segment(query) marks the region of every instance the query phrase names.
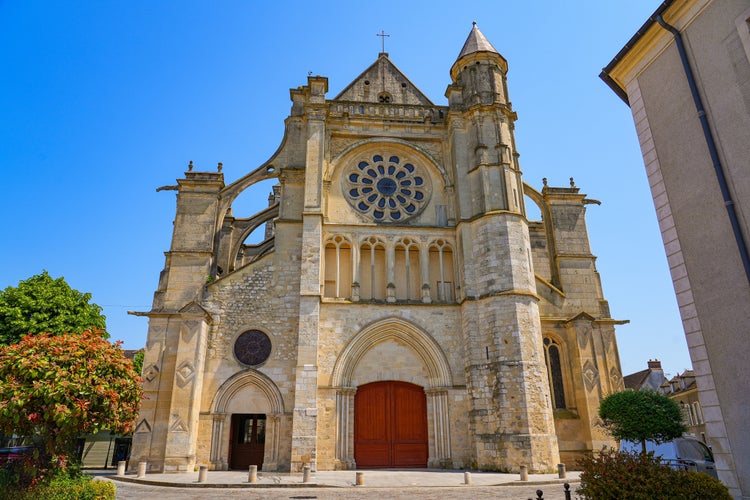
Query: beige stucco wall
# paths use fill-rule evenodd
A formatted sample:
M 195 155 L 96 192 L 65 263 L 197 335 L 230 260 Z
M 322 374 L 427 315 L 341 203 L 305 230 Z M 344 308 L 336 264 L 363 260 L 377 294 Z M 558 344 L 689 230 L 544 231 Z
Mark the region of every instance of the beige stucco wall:
M 747 379 L 750 344 L 747 340 L 747 325 L 750 320 L 750 284 L 743 268 L 707 145 L 673 36 L 655 24 L 611 73 L 627 92 L 647 172 L 705 416 L 707 437 L 715 452 L 720 477 L 736 498 L 750 498 L 750 442 L 746 430 L 747 417 L 750 413 L 750 388 L 738 381 Z M 747 21 L 750 17 L 750 6 L 743 0 L 675 2 L 663 17 L 681 32 L 728 184 L 745 238 L 750 234 L 749 216 L 750 178 L 747 174 L 747 159 L 750 155 L 747 131 L 750 127 L 750 32 Z

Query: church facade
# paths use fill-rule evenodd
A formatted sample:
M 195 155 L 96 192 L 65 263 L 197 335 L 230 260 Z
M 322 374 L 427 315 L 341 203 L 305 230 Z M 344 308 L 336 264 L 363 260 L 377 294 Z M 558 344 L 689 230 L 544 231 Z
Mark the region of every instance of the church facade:
M 145 395 L 133 440 L 132 465 L 147 460 L 150 471 L 185 471 L 206 463 L 212 469 L 300 470 L 305 464 L 321 470 L 384 467 L 429 467 L 516 471 L 524 464 L 531 471 L 546 471 L 610 442 L 596 425 L 600 398 L 623 387 L 613 320 L 603 296 L 585 225 L 587 199 L 571 181 L 569 187 L 534 189 L 522 180 L 514 136 L 515 114 L 508 99 L 507 62 L 474 25 L 451 71 L 446 105 L 435 105 L 383 54 L 335 98 L 327 98 L 328 80 L 310 75 L 306 85 L 290 90 L 292 105 L 281 146 L 265 164 L 227 185 L 221 171 L 205 172 L 190 167 L 178 184 L 173 238 L 150 312 L 148 336 L 143 369 Z M 266 209 L 248 218 L 234 217 L 232 202 L 248 187 L 271 178 L 277 182 Z M 526 203 L 537 204 L 543 220 L 528 220 Z M 266 229 L 261 243 L 248 243 L 249 234 Z

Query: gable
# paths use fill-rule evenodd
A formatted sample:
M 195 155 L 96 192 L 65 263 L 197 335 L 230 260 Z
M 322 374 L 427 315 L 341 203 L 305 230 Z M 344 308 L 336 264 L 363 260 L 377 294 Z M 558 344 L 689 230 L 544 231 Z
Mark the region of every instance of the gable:
M 386 95 L 390 98 L 390 102 L 396 104 L 418 105 L 435 106 L 392 62 L 391 62 L 385 53 L 381 53 L 378 59 L 332 100 L 337 101 L 350 101 L 372 103 L 380 103 L 382 96 Z

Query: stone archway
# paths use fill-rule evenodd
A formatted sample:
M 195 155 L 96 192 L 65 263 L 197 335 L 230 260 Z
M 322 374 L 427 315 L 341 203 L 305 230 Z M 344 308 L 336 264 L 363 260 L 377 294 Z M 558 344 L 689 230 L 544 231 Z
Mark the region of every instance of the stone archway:
M 281 421 L 284 414 L 284 404 L 280 391 L 272 380 L 256 370 L 248 370 L 236 374 L 223 383 L 217 392 L 211 405 L 211 413 L 213 417 L 213 424 L 210 453 L 210 460 L 216 470 L 227 470 L 231 464 L 232 443 L 238 440 L 240 431 L 236 426 L 246 424 L 248 420 L 253 423 L 248 439 L 252 436 L 251 442 L 241 444 L 257 444 L 258 430 L 258 422 L 263 421 L 262 465 L 264 470 L 277 470 L 279 465 L 279 440 L 281 432 Z
M 425 330 L 403 319 L 393 317 L 378 321 L 365 327 L 351 339 L 339 355 L 332 371 L 331 386 L 336 389 L 336 417 L 337 421 L 336 460 L 341 468 L 355 468 L 354 452 L 355 396 L 359 385 L 370 382 L 397 381 L 411 382 L 421 387 L 426 395 L 427 417 L 429 429 L 429 447 L 428 466 L 441 466 L 450 461 L 451 454 L 448 406 L 448 389 L 452 387 L 452 377 L 447 358 L 439 345 Z M 402 350 L 401 360 L 408 357 L 408 362 L 399 364 L 397 355 L 393 358 L 394 363 L 383 365 L 377 374 L 370 374 L 369 378 L 363 378 L 357 370 L 368 363 L 370 355 L 389 346 Z

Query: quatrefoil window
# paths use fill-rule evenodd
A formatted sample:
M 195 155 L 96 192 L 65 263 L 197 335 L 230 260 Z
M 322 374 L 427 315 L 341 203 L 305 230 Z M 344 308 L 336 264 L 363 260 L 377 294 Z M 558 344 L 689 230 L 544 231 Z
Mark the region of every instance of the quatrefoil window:
M 362 160 L 348 170 L 344 177 L 344 192 L 351 206 L 361 213 L 369 216 L 378 222 L 401 222 L 419 214 L 426 204 L 429 192 L 428 179 L 418 166 L 395 155 L 387 157 L 377 154 L 366 160 Z

